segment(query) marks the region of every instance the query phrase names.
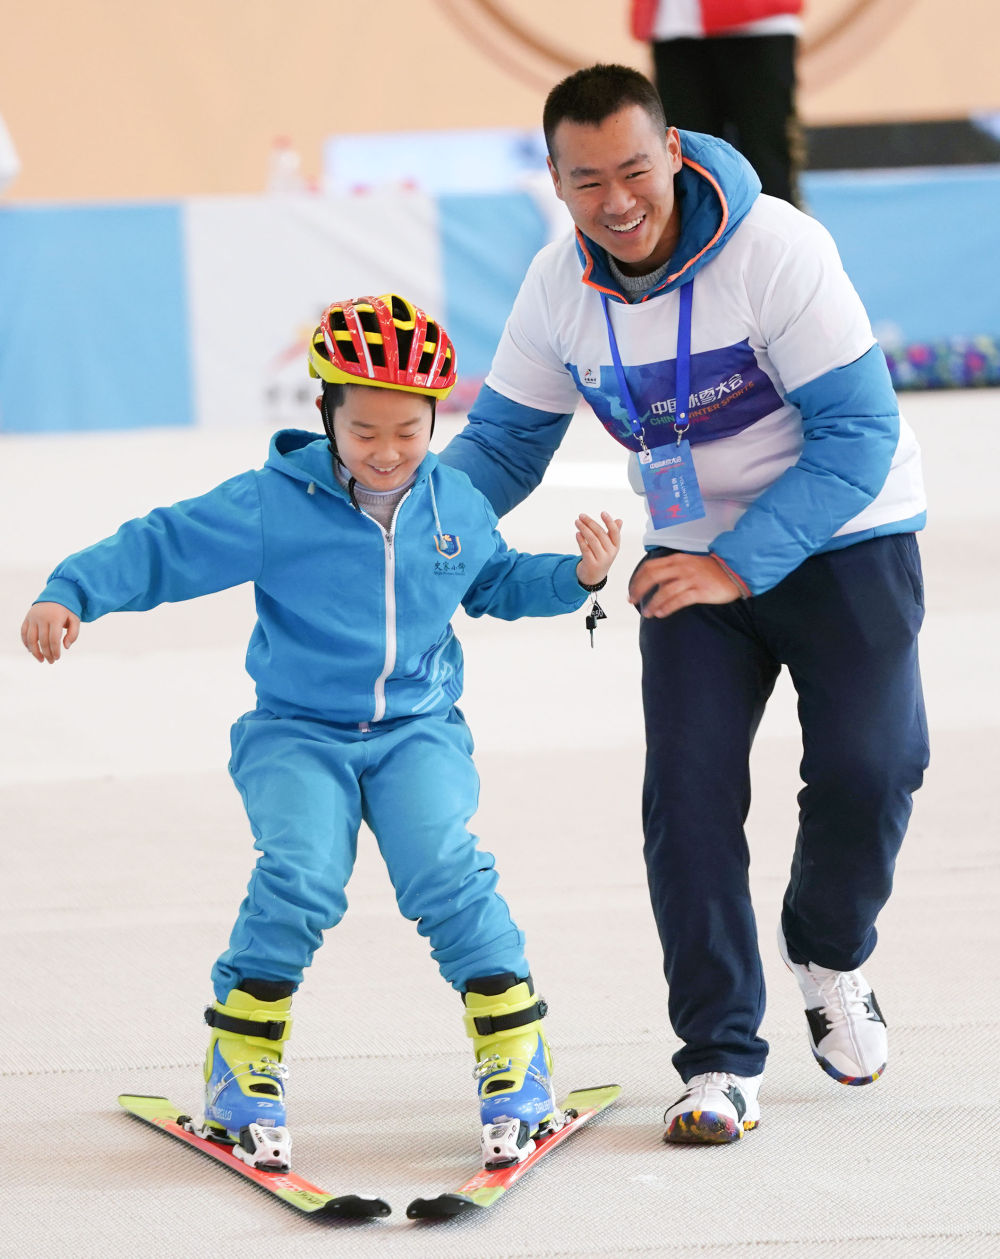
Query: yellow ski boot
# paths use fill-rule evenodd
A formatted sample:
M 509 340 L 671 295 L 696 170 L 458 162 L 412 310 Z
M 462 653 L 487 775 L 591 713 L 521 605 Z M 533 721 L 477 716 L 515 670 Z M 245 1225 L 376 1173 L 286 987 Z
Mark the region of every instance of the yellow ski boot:
M 469 980 L 464 996 L 466 1030 L 474 1045 L 482 1127 L 481 1142 L 485 1168 L 493 1169 L 521 1162 L 535 1149 L 535 1137 L 563 1126 L 566 1117 L 557 1108 L 551 1080 L 552 1057 L 540 1023 L 547 1010 L 546 1002 L 535 998 L 531 977 L 520 979 L 512 973 Z
M 192 1128 L 202 1136 L 234 1143 L 233 1153 L 250 1166 L 271 1170 L 289 1170 L 291 1155 L 291 1138 L 286 1126 L 285 1085 L 288 1070 L 282 1063 L 282 1049 L 291 1032 L 290 995 L 266 1002 L 239 988 L 232 990 L 223 1004 L 217 1001 L 205 1010 L 205 1021 L 213 1028 L 204 1065 L 205 1105 L 202 1123 Z M 257 989 L 279 987 L 262 981 L 246 981 Z

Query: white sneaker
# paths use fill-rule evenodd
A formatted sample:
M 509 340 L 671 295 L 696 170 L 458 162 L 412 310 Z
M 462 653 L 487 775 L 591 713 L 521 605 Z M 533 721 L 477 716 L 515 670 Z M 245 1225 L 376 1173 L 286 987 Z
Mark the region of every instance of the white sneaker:
M 824 968 L 814 963 L 798 964 L 790 960 L 782 931 L 779 925 L 778 942 L 782 958 L 797 980 L 805 1002 L 811 1048 L 818 1063 L 831 1077 L 843 1084 L 855 1086 L 872 1083 L 884 1072 L 888 1051 L 886 1026 L 875 996 L 860 970 L 840 972 Z
M 728 1072 L 709 1072 L 693 1076 L 687 1083 L 686 1092 L 666 1110 L 664 1141 L 672 1143 L 708 1144 L 728 1143 L 741 1139 L 745 1132 L 757 1126 L 760 1116 L 758 1093 L 762 1076 L 740 1077 Z

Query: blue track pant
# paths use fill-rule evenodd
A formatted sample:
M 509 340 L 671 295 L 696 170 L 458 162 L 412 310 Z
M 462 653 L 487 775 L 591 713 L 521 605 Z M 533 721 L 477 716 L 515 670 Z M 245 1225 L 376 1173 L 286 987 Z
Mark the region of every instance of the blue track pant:
M 782 664 L 787 667 L 796 690 L 803 737 L 799 826 L 781 920 L 792 959 L 843 971 L 861 966 L 876 944 L 875 919 L 891 893 L 894 864 L 929 754 L 917 654 L 917 635 L 924 611 L 918 547 L 913 533 L 880 537 L 812 557 L 771 590 L 746 602 L 687 608 L 666 619 L 642 619 L 640 632 L 647 753 L 643 803 L 646 866 L 653 909 L 663 948 L 671 1023 L 684 1044 L 673 1060 L 682 1077 L 719 1069 L 750 1077 L 762 1071 L 768 1044 L 757 1035 L 766 1000 L 748 879 L 749 856 L 744 827 L 750 803 L 749 753 L 754 736 Z
M 211 978 L 220 1002 L 244 979 L 261 979 L 299 984 L 326 929 L 339 922 L 348 907 L 345 889 L 355 864 L 359 826 L 364 820 L 377 838 L 403 916 L 417 922 L 445 979 L 460 991 L 470 978 L 507 972 L 528 974 L 523 938 L 497 890 L 493 856 L 478 849 L 466 825 L 478 805 L 479 780 L 472 759 L 472 738 L 463 717 L 454 709 L 442 716 L 424 716 L 381 723 L 367 732 L 306 719 L 280 717 L 260 709 L 247 714 L 233 727 L 230 772 L 243 798 L 259 854 L 227 951 L 218 959 Z

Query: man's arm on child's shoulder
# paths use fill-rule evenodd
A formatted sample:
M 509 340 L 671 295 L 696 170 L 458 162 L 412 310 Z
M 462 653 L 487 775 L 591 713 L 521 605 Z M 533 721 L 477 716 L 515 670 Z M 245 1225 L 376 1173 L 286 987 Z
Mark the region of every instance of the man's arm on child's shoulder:
M 563 414 L 545 411 L 517 403 L 484 385 L 470 411 L 466 427 L 450 441 L 440 455 L 443 463 L 466 473 L 475 486 L 485 495 L 498 515 L 503 516 L 524 499 L 538 486 L 553 455 L 563 439 L 572 417 L 572 412 Z

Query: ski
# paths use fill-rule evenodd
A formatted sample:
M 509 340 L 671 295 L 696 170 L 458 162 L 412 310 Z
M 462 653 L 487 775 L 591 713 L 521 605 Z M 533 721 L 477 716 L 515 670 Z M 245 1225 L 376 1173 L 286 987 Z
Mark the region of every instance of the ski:
M 197 1136 L 184 1125 L 191 1119 L 164 1097 L 125 1094 L 119 1096 L 118 1102 L 128 1113 L 223 1164 L 301 1213 L 320 1219 L 357 1219 L 390 1215 L 390 1206 L 382 1199 L 351 1194 L 336 1196 L 321 1189 L 292 1172 L 269 1171 L 253 1168 L 233 1155 L 231 1146 Z
M 436 1219 L 447 1218 L 491 1206 L 537 1162 L 616 1099 L 621 1090 L 619 1085 L 608 1085 L 571 1092 L 560 1106 L 570 1118 L 561 1128 L 538 1140 L 534 1151 L 522 1162 L 512 1166 L 494 1170 L 482 1168 L 455 1191 L 444 1193 L 432 1198 L 417 1198 L 408 1205 L 406 1213 L 409 1219 Z

